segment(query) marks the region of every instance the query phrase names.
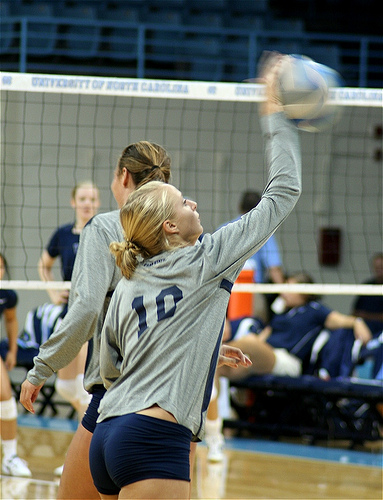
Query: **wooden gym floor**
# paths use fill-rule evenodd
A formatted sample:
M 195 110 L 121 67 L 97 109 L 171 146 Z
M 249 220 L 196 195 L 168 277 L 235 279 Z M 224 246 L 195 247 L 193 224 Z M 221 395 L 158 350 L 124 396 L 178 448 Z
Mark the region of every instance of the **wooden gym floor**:
M 206 458 L 206 448 L 203 443 L 198 445 L 192 489 L 192 499 L 309 499 L 379 500 L 383 499 L 382 470 L 382 452 L 381 443 L 371 443 L 357 451 L 347 449 L 347 443 L 325 443 L 320 446 L 312 446 L 297 442 L 293 443 L 270 441 L 258 439 L 228 438 L 226 442 L 225 460 L 220 464 L 207 463 Z M 19 455 L 27 460 L 33 473 L 33 479 L 12 478 L 2 475 L 0 490 L 2 500 L 19 499 L 33 499 L 48 500 L 56 498 L 58 480 L 53 475 L 54 468 L 62 464 L 76 424 L 73 420 L 19 415 Z

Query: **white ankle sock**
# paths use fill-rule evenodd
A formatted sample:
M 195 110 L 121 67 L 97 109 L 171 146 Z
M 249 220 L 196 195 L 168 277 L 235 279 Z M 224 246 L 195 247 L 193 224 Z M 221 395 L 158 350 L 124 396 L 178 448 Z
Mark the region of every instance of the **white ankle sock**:
M 218 418 L 214 420 L 206 419 L 205 429 L 206 435 L 210 437 L 213 436 L 218 436 L 222 434 L 222 420 L 219 416 Z
M 16 439 L 13 439 L 9 440 L 2 440 L 3 458 L 5 460 L 6 460 L 17 454 L 17 441 Z

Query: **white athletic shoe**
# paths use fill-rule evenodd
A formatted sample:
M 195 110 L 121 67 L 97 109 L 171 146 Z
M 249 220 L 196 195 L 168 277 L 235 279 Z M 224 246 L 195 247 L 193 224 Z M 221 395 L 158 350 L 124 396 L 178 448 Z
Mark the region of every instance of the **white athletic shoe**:
M 219 462 L 223 461 L 224 457 L 224 438 L 222 434 L 215 436 L 207 436 L 205 438 L 208 450 L 207 456 L 207 460 L 211 462 Z
M 2 473 L 6 475 L 12 476 L 23 477 L 31 477 L 32 474 L 25 460 L 22 459 L 15 455 L 10 458 L 5 460 L 3 458 L 2 467 Z
M 60 466 L 54 469 L 54 475 L 57 476 L 61 477 L 63 472 L 64 465 Z

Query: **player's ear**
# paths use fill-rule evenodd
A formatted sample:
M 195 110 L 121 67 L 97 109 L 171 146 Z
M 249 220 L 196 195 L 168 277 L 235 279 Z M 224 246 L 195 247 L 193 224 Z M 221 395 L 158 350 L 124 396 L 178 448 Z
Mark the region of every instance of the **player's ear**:
M 130 172 L 124 167 L 122 171 L 122 183 L 125 188 L 129 187 L 129 185 L 133 183 L 132 177 Z
M 178 234 L 179 232 L 179 230 L 176 224 L 172 221 L 168 219 L 163 222 L 163 228 L 166 234 Z

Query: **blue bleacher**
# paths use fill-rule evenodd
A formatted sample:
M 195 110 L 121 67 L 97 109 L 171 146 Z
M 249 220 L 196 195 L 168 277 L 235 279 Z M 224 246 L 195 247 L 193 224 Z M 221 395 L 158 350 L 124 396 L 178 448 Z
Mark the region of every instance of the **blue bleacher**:
M 161 11 L 155 12 L 149 12 L 145 17 L 145 23 L 150 24 L 154 24 L 172 26 L 179 27 L 183 25 L 183 20 L 182 13 L 176 10 L 168 9 L 162 9 Z
M 265 29 L 272 31 L 280 31 L 287 32 L 291 34 L 304 32 L 305 28 L 303 19 L 290 19 L 272 18 L 268 18 L 265 23 Z
M 125 60 L 137 58 L 138 42 L 137 29 L 131 26 L 125 26 L 121 23 L 128 23 L 136 25 L 140 22 L 140 16 L 141 12 L 139 7 L 120 7 L 118 8 L 108 9 L 99 11 L 99 17 L 102 17 L 106 21 L 113 21 L 113 24 L 109 24 L 104 30 L 105 52 L 104 56 L 109 57 L 115 60 Z
M 146 44 L 147 56 L 150 60 L 154 61 L 176 63 L 182 54 L 185 41 L 185 35 L 182 31 L 171 29 L 174 27 L 182 27 L 183 23 L 182 13 L 176 10 L 168 9 L 164 9 L 158 12 L 151 12 L 146 15 L 146 23 L 148 23 L 147 38 Z
M 5 2 L 1 1 L 0 4 L 0 54 L 7 53 L 12 45 L 15 34 L 15 28 L 13 22 L 8 22 L 4 20 L 6 17 L 11 15 L 10 6 L 9 2 Z
M 181 11 L 185 6 L 185 4 L 187 0 L 147 0 L 147 4 L 149 8 L 158 9 L 171 9 Z
M 230 4 L 230 0 L 185 0 L 185 4 L 186 8 L 190 11 L 209 12 L 223 12 L 228 8 Z
M 382 39 L 377 36 L 369 37 L 309 33 L 305 31 L 305 23 L 296 12 L 284 17 L 282 11 L 273 13 L 271 3 L 266 0 L 90 0 L 86 2 L 35 0 L 0 0 L 0 50 L 2 69 L 6 71 L 66 72 L 108 75 L 229 81 L 240 81 L 254 76 L 257 61 L 263 50 L 276 50 L 286 53 L 302 53 L 339 71 L 343 76 L 347 86 L 363 86 L 380 87 L 382 83 Z
M 241 13 L 245 15 L 250 16 L 254 14 L 261 14 L 266 15 L 269 9 L 269 0 L 229 0 L 228 5 L 228 9 L 233 13 Z
M 222 49 L 226 67 L 225 71 L 227 80 L 233 82 L 240 82 L 249 78 L 254 78 L 256 69 L 256 63 L 262 51 L 262 47 L 254 41 L 255 39 L 248 33 L 258 33 L 264 29 L 264 21 L 263 17 L 253 16 L 236 15 L 228 18 L 226 23 L 226 27 L 233 31 L 225 38 Z M 246 36 L 242 33 L 245 29 L 248 34 Z
M 319 63 L 324 64 L 341 73 L 342 72 L 341 63 L 341 56 L 339 47 L 333 43 L 325 44 L 306 44 L 304 48 L 304 53 Z
M 230 28 L 245 30 L 261 30 L 265 29 L 265 22 L 262 16 L 251 16 L 237 15 L 235 16 L 231 16 L 227 19 L 226 24 L 227 27 Z
M 65 51 L 60 51 L 63 55 L 76 58 L 91 58 L 97 56 L 100 43 L 101 31 L 100 26 L 93 22 L 97 19 L 97 9 L 91 6 L 76 6 L 70 7 L 55 4 L 55 14 L 61 19 L 60 24 L 64 31 L 63 39 L 65 42 Z
M 27 27 L 27 40 L 28 52 L 30 55 L 45 56 L 53 54 L 56 45 L 57 37 L 57 25 L 53 22 L 54 10 L 52 3 L 44 2 L 35 2 L 31 4 L 21 4 L 17 6 L 17 8 L 12 7 L 12 13 L 15 15 L 20 15 L 28 18 Z
M 222 56 L 222 44 L 224 37 L 221 31 L 224 25 L 224 21 L 223 16 L 219 13 L 211 12 L 189 13 L 185 19 L 185 26 L 189 27 L 188 38 L 188 43 L 186 47 L 186 52 L 190 60 L 190 78 L 196 80 L 222 80 L 224 72 L 224 60 Z

